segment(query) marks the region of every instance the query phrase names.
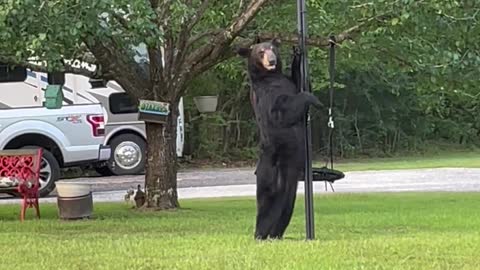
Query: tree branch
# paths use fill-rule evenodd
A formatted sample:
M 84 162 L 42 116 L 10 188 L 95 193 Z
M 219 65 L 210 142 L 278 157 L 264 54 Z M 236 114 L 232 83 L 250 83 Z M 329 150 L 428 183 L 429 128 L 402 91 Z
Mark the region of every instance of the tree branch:
M 181 68 L 184 64 L 189 46 L 191 44 L 189 38 L 194 27 L 200 21 L 207 9 L 209 5 L 209 0 L 203 0 L 197 11 L 193 17 L 186 21 L 182 27 L 176 44 L 177 54 L 174 60 L 175 69 L 181 70 Z M 176 74 L 174 80 L 176 80 L 182 75 L 180 72 Z M 187 1 L 186 5 L 191 5 L 191 1 Z
M 159 87 L 164 81 L 165 83 L 164 71 L 163 67 L 162 60 L 163 55 L 161 49 L 154 47 L 150 47 L 150 46 L 146 49 L 148 50 L 149 62 L 149 71 L 150 79 L 153 89 L 154 100 L 158 100 L 158 96 L 160 91 L 156 88 Z
M 361 31 L 363 27 L 367 26 L 370 23 L 377 20 L 383 21 L 391 17 L 388 12 L 380 15 L 369 18 L 360 23 L 345 30 L 335 36 L 335 40 L 337 44 L 341 43 L 348 40 L 353 40 L 353 35 Z M 294 33 L 289 34 L 273 33 L 259 33 L 258 38 L 262 41 L 270 40 L 274 38 L 279 38 L 282 42 L 293 43 L 299 43 L 298 34 Z M 309 36 L 306 41 L 307 45 L 318 47 L 326 47 L 330 45 L 330 37 L 313 36 Z
M 186 48 L 187 48 L 191 47 L 193 44 L 199 41 L 204 38 L 209 37 L 213 37 L 217 35 L 223 31 L 222 29 L 211 29 L 193 36 L 189 39 Z
M 240 15 L 244 9 L 245 5 L 245 4 L 244 0 L 240 0 L 239 3 L 239 4 L 235 17 L 241 16 Z
M 123 49 L 112 40 L 107 45 L 98 40 L 92 42 L 85 41 L 86 45 L 93 54 L 102 68 L 105 69 L 107 74 L 114 74 L 115 76 L 113 79 L 119 83 L 126 91 L 137 99 L 144 97 L 144 93 L 151 93 L 151 83 L 148 74 L 132 59 L 128 59 Z
M 251 0 L 245 10 L 226 30 L 224 34 L 224 42 L 232 41 L 236 37 L 241 33 L 248 24 L 257 14 L 261 8 L 269 0 Z
M 235 55 L 234 48 L 250 46 L 255 43 L 257 38 L 263 41 L 275 38 L 279 38 L 288 43 L 298 43 L 298 33 L 289 34 L 267 33 L 261 33 L 255 38 L 245 40 L 238 37 L 248 24 L 257 14 L 263 5 L 267 3 L 267 0 L 250 0 L 240 15 L 224 30 L 215 35 L 208 43 L 197 48 L 187 57 L 185 66 L 182 72 L 187 79 L 197 76 L 206 70 L 227 59 Z M 335 36 L 335 40 L 337 44 L 353 39 L 353 35 L 359 32 L 373 23 L 380 21 L 382 22 L 393 17 L 394 9 L 385 13 L 367 19 L 343 31 Z M 329 46 L 331 41 L 328 37 L 311 36 L 307 38 L 307 46 L 324 47 Z M 212 32 L 206 32 L 190 38 L 190 45 L 202 38 L 212 35 Z M 177 95 L 181 95 L 182 88 Z
M 152 8 L 155 9 L 158 7 L 159 1 L 160 0 L 151 0 L 149 1 Z
M 200 47 L 193 51 L 186 60 L 186 67 L 182 73 L 189 73 L 198 74 L 198 71 L 203 70 L 205 66 L 213 66 L 209 63 L 217 63 L 216 59 L 222 56 L 228 50 L 230 45 L 240 33 L 244 30 L 247 25 L 258 13 L 263 5 L 267 3 L 268 0 L 250 0 L 246 8 L 229 26 L 214 37 L 211 42 Z
M 402 66 L 406 66 L 412 68 L 413 68 L 413 64 L 411 63 L 407 60 L 392 52 L 385 48 L 376 46 L 373 46 L 372 48 L 378 51 L 388 55 L 399 62 Z
M 190 70 L 189 77 L 194 77 L 222 61 L 235 56 L 235 49 L 241 47 L 248 47 L 257 42 L 257 38 L 263 41 L 271 40 L 274 38 L 279 38 L 282 42 L 296 44 L 299 42 L 297 33 L 284 34 L 278 33 L 260 33 L 254 37 L 246 39 L 242 38 L 236 38 L 234 43 L 230 45 L 230 48 L 224 49 L 221 53 L 217 54 L 218 60 L 216 61 L 201 61 Z M 335 36 L 335 40 L 336 44 L 340 44 L 348 40 L 353 40 L 353 35 L 359 32 L 370 23 L 377 20 L 384 20 L 391 17 L 386 13 L 369 18 L 360 23 L 345 30 Z M 330 37 L 314 36 L 309 36 L 306 41 L 307 45 L 317 47 L 328 47 L 330 44 Z M 205 58 L 206 60 L 209 56 L 208 54 Z
M 199 8 L 198 9 L 197 13 L 193 16 L 191 20 L 186 24 L 188 28 L 188 32 L 189 34 L 192 30 L 198 23 L 201 19 L 205 13 L 209 5 L 210 0 L 203 0 L 203 1 Z
M 129 30 L 129 28 L 128 21 L 123 17 L 119 14 L 115 13 L 117 12 L 113 12 L 111 13 L 112 15 L 121 26 L 122 24 L 122 26 L 125 30 Z
M 163 28 L 165 22 L 163 21 L 167 18 L 167 14 L 168 14 L 170 10 L 167 5 L 171 2 L 168 0 L 150 0 L 150 3 L 152 8 L 157 15 L 155 21 L 158 27 Z M 162 2 L 161 4 L 159 3 Z

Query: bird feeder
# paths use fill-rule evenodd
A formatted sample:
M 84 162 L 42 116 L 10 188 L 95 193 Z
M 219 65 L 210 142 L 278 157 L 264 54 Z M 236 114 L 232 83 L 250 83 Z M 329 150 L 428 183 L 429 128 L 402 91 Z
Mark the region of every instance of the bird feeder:
M 45 91 L 45 101 L 43 105 L 45 107 L 48 109 L 59 109 L 62 107 L 63 99 L 63 95 L 62 86 L 60 85 L 48 85 Z
M 200 113 L 206 113 L 215 112 L 217 107 L 218 101 L 218 96 L 196 96 L 198 97 L 194 97 L 194 102 L 197 108 Z
M 157 123 L 163 124 L 166 123 L 168 115 L 170 114 L 170 105 L 169 103 L 147 100 L 139 100 L 139 110 L 138 119 L 141 121 Z

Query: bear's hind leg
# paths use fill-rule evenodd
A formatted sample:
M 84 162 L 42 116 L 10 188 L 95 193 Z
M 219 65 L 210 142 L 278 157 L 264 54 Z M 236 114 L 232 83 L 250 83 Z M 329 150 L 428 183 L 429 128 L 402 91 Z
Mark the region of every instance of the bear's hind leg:
M 282 166 L 281 170 L 284 175 L 283 179 L 285 182 L 285 192 L 281 195 L 284 199 L 282 208 L 283 210 L 280 217 L 279 217 L 278 221 L 272 229 L 270 235 L 273 238 L 281 239 L 283 236 L 291 220 L 295 204 L 298 182 L 301 172 L 298 168 L 294 168 L 286 166 Z
M 262 156 L 257 167 L 257 214 L 256 221 L 255 238 L 263 240 L 267 238 L 272 228 L 278 221 L 283 208 L 282 197 L 281 187 L 279 187 L 277 182 L 278 172 L 278 168 L 274 164 L 268 155 L 262 155 Z
M 264 240 L 268 238 L 270 229 L 272 225 L 270 216 L 270 212 L 274 206 L 275 197 L 273 193 L 269 190 L 264 189 L 257 193 L 257 215 L 256 220 L 255 239 L 260 240 Z

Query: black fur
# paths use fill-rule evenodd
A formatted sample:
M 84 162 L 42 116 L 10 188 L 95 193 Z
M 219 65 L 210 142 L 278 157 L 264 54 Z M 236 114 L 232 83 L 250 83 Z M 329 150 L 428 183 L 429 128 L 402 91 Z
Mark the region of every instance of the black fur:
M 296 55 L 292 64 L 292 76 L 287 76 L 282 73 L 282 66 L 278 50 L 279 42 L 274 41 L 256 44 L 247 49 L 241 49 L 237 52 L 248 59 L 248 69 L 251 82 L 251 99 L 260 133 L 260 156 L 256 167 L 257 189 L 257 211 L 255 239 L 282 238 L 291 218 L 296 198 L 297 183 L 304 173 L 305 155 L 305 129 L 304 118 L 310 105 L 320 106 L 318 99 L 310 93 L 298 91 L 297 85 L 299 78 L 297 73 L 300 62 Z M 277 59 L 277 64 L 274 70 L 268 70 L 262 65 L 261 58 L 262 48 L 271 48 Z

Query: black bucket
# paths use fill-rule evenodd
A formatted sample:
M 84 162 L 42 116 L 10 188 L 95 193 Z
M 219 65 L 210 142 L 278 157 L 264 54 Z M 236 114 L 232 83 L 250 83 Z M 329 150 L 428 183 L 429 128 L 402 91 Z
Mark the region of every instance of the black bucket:
M 86 219 L 91 218 L 93 211 L 93 197 L 91 192 L 88 194 L 83 196 L 73 197 L 57 197 L 57 202 L 59 213 L 59 218 L 69 220 L 82 219 Z

